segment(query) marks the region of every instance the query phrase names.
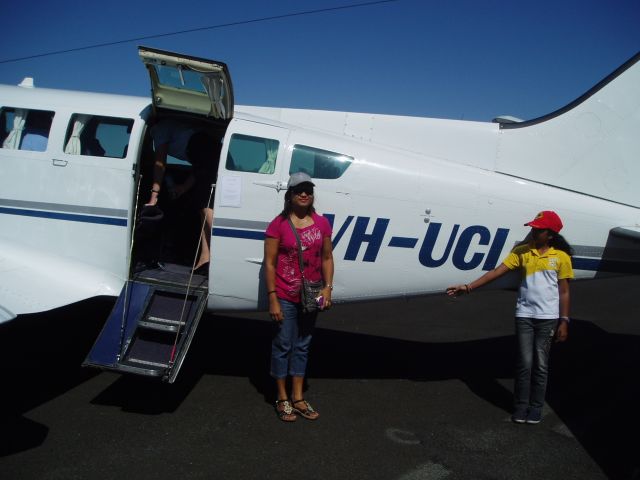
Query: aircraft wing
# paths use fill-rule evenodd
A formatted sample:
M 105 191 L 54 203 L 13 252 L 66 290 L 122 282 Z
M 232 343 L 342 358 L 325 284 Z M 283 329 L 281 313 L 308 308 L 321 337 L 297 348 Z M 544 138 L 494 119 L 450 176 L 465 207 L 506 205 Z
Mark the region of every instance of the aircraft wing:
M 0 239 L 0 323 L 10 320 L 21 314 L 45 311 L 96 296 L 107 295 L 117 296 L 125 280 L 110 273 L 90 265 L 61 257 L 40 253 L 31 249 Z
M 623 227 L 618 227 L 614 228 L 610 231 L 611 235 L 618 237 L 636 241 L 640 241 L 640 227 L 636 226 L 627 226 Z

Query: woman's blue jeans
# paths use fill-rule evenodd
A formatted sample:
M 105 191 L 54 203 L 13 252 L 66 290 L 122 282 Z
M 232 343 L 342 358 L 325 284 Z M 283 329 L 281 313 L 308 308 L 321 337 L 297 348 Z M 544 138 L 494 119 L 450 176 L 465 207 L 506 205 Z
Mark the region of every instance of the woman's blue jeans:
M 514 406 L 516 411 L 532 410 L 541 412 L 544 403 L 548 374 L 548 362 L 550 349 L 555 333 L 558 319 L 540 319 L 516 317 L 515 322 L 515 327 L 518 346 L 514 384 Z
M 317 311 L 310 314 L 303 313 L 300 305 L 283 299 L 279 299 L 284 318 L 281 323 L 275 323 L 272 339 L 270 375 L 277 379 L 284 378 L 288 375 L 304 378 L 306 370 L 310 345 L 317 315 Z

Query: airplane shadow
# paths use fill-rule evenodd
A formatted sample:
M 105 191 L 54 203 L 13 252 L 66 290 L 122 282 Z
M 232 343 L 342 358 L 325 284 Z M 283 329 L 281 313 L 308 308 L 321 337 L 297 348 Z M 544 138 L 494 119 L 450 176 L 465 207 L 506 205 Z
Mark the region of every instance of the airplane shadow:
M 640 404 L 640 384 L 637 379 L 640 368 L 640 337 L 636 335 L 610 334 L 589 322 L 580 322 L 572 328 L 571 341 L 556 350 L 551 359 L 547 401 L 570 431 L 610 478 L 640 479 L 640 466 L 637 433 L 640 428 L 640 418 L 634 413 Z
M 87 352 L 87 348 L 95 339 L 113 305 L 113 298 L 100 298 L 49 311 L 44 314 L 21 315 L 18 319 L 0 325 L 0 375 L 3 380 L 3 393 L 0 397 L 0 424 L 7 427 L 5 434 L 0 436 L 0 456 L 16 453 L 41 445 L 47 437 L 49 427 L 26 418 L 22 414 L 65 393 L 80 384 L 98 375 L 99 371 L 79 368 Z
M 640 402 L 640 383 L 636 380 L 640 368 L 640 337 L 633 335 L 611 334 L 590 322 L 573 319 L 570 342 L 554 345 L 550 360 L 550 374 L 547 398 L 548 404 L 609 478 L 640 478 L 637 442 L 631 441 L 640 427 L 640 419 L 634 414 Z M 513 360 L 515 356 L 515 340 L 512 335 L 472 341 L 436 343 L 416 342 L 319 328 L 315 332 L 308 372 L 309 378 L 368 379 L 400 378 L 426 382 L 453 379 L 462 380 L 474 394 L 510 414 L 512 407 L 512 391 L 501 384 L 498 379 L 513 379 Z M 234 318 L 216 317 L 202 325 L 199 335 L 200 342 L 191 353 L 190 369 L 200 369 L 203 374 L 246 376 L 268 404 L 276 398 L 273 382 L 268 373 L 270 323 Z M 213 349 L 210 341 L 216 338 L 225 339 Z
M 637 472 L 637 442 L 631 441 L 640 424 L 635 412 L 640 401 L 640 384 L 636 381 L 640 367 L 640 336 L 607 333 L 592 323 L 574 319 L 570 343 L 554 345 L 547 399 L 550 406 L 590 455 L 610 478 L 631 478 L 631 472 Z M 98 299 L 40 315 L 29 315 L 0 326 L 1 371 L 5 382 L 2 413 L 7 430 L 0 445 L 0 455 L 14 454 L 41 445 L 47 437 L 49 427 L 25 418 L 23 414 L 98 375 L 98 370 L 81 368 L 80 364 L 99 332 L 112 304 L 110 299 Z M 514 338 L 510 336 L 468 341 L 432 343 L 411 341 L 317 328 L 308 373 L 310 378 L 407 379 L 426 382 L 459 378 L 477 396 L 507 412 L 511 410 L 511 391 L 502 386 L 498 379 L 513 378 Z M 119 407 L 124 411 L 153 415 L 176 410 L 204 375 L 244 376 L 269 404 L 275 397 L 273 382 L 268 373 L 271 327 L 269 321 L 210 315 L 203 318 L 177 381 L 171 385 L 135 376 L 119 376 L 93 399 L 92 403 Z

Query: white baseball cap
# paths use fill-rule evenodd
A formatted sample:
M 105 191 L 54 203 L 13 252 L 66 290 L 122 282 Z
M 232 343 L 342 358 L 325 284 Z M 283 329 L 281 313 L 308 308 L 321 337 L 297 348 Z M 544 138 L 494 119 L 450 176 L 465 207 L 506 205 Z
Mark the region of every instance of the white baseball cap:
M 303 183 L 309 183 L 313 186 L 316 186 L 312 181 L 312 179 L 307 173 L 303 172 L 296 172 L 291 175 L 288 181 L 287 188 L 288 189 L 292 188 Z

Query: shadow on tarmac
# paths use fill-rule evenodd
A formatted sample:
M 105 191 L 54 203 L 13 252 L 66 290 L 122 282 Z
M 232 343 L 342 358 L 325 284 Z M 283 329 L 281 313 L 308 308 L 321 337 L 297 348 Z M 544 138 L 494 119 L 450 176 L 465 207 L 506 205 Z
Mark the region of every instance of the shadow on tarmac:
M 575 319 L 572 324 L 571 342 L 556 345 L 552 354 L 547 402 L 609 478 L 639 478 L 637 441 L 633 439 L 640 425 L 636 412 L 640 397 L 637 373 L 640 369 L 640 337 L 633 335 L 609 334 L 592 323 Z M 0 325 L 1 372 L 4 379 L 2 417 L 7 429 L 0 445 L 0 455 L 9 455 L 37 447 L 45 442 L 49 427 L 25 418 L 23 414 L 59 396 L 99 374 L 97 370 L 81 368 L 80 364 L 97 336 L 112 305 L 112 299 L 96 299 L 42 314 L 21 316 L 19 320 Z M 514 338 L 510 336 L 460 342 L 426 343 L 318 328 L 315 335 L 309 370 L 310 378 L 397 378 L 428 382 L 446 379 L 460 379 L 479 397 L 509 413 L 512 395 L 497 380 L 513 377 Z M 224 375 L 246 377 L 269 404 L 274 398 L 273 383 L 268 373 L 271 325 L 265 321 L 233 317 L 209 316 L 201 321 L 192 346 L 176 383 L 169 385 L 139 377 L 121 376 L 92 400 L 94 404 L 116 406 L 126 411 L 149 415 L 176 411 L 203 375 Z
M 13 321 L 0 325 L 0 374 L 3 381 L 3 394 L 0 399 L 0 423 L 8 427 L 5 434 L 0 437 L 0 456 L 12 454 L 39 446 L 45 441 L 49 431 L 48 427 L 25 418 L 22 414 L 63 394 L 100 373 L 79 367 L 86 354 L 87 345 L 91 345 L 113 305 L 113 299 L 103 298 L 84 302 L 40 314 L 24 315 Z

